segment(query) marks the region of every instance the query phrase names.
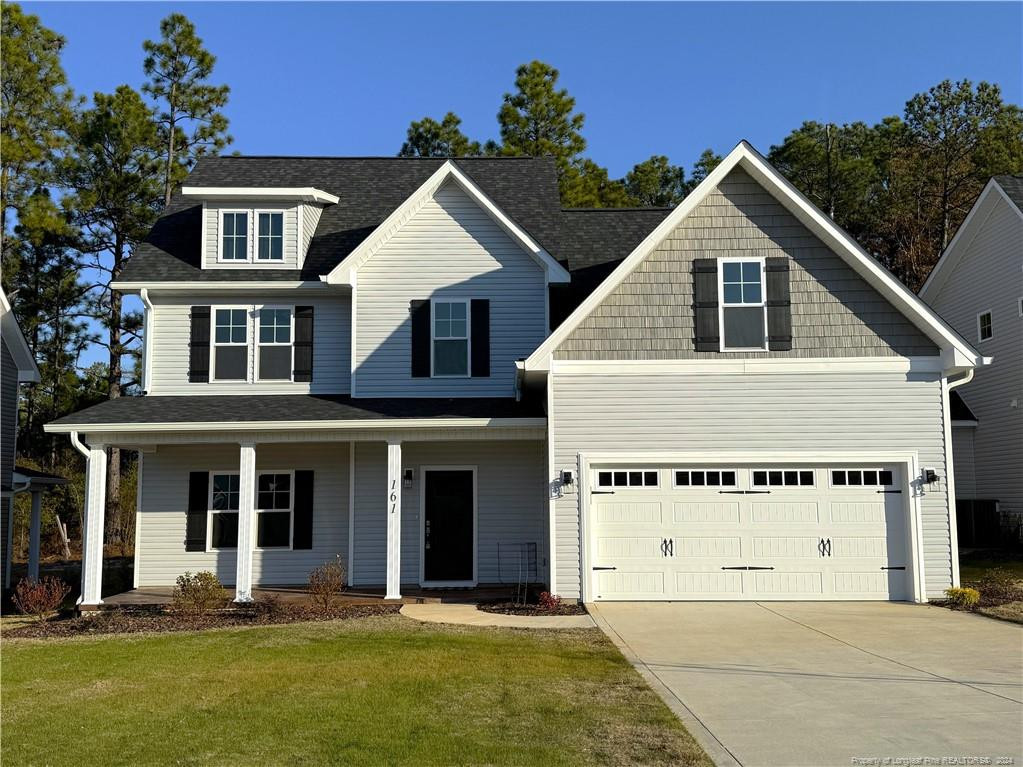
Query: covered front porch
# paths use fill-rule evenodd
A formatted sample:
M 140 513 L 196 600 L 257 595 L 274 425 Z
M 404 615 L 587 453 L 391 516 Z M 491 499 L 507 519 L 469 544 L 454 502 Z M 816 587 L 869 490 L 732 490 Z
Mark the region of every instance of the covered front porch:
M 88 461 L 80 607 L 87 609 L 102 605 L 103 516 L 109 447 L 138 450 L 140 460 L 133 590 L 105 599 L 108 604 L 158 604 L 168 599 L 177 577 L 187 572 L 213 571 L 238 603 L 273 594 L 284 600 L 303 599 L 310 572 L 319 565 L 339 561 L 347 568 L 347 600 L 475 600 L 506 596 L 519 584 L 546 582 L 549 538 L 545 420 L 541 417 L 457 417 L 304 422 L 94 424 L 50 425 L 52 431 L 64 430 Z M 227 399 L 223 397 L 197 397 L 190 400 Z

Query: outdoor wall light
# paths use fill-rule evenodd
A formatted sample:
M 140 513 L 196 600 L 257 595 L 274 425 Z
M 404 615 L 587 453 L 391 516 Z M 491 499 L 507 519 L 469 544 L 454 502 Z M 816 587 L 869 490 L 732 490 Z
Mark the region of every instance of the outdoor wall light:
M 922 471 L 923 477 L 924 482 L 928 484 L 932 484 L 938 481 L 938 476 L 936 471 L 934 468 L 924 467 Z
M 574 476 L 572 470 L 562 470 L 561 475 L 561 481 L 562 485 L 567 486 L 572 486 L 574 482 Z
M 403 471 L 403 488 L 411 488 L 413 484 L 414 480 L 415 472 L 413 468 L 405 468 Z

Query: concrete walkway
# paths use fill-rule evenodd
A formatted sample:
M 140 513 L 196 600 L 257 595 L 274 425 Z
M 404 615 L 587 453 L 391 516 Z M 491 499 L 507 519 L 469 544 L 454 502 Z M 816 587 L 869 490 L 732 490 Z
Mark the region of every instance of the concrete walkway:
M 1023 764 L 1023 627 L 978 616 L 921 605 L 877 602 L 827 603 L 604 603 L 590 606 L 593 617 L 702 744 L 717 764 L 750 767 L 821 767 L 877 764 Z
M 563 629 L 592 628 L 595 624 L 588 615 L 568 616 L 521 616 L 497 614 L 478 610 L 475 604 L 426 604 L 404 604 L 399 612 L 407 617 L 426 622 L 481 626 L 542 629 Z

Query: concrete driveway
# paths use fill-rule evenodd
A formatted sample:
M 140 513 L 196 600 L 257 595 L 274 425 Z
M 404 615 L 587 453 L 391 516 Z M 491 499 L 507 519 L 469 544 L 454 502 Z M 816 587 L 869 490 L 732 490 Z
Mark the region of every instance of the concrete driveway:
M 895 603 L 771 603 L 602 603 L 592 606 L 595 619 L 672 707 L 719 765 L 776 766 L 997 764 L 1023 765 L 1023 627 L 935 607 Z M 951 757 L 986 757 L 992 761 L 939 761 Z

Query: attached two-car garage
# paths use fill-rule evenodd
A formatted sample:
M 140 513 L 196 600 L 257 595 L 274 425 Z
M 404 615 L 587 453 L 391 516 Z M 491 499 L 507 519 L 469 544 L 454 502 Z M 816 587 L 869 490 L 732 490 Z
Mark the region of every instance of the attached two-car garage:
M 589 598 L 598 600 L 907 600 L 915 598 L 911 487 L 907 481 L 907 464 L 893 463 L 687 465 L 682 462 L 633 463 L 588 463 L 580 492 L 586 495 L 584 531 Z

